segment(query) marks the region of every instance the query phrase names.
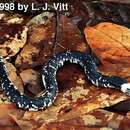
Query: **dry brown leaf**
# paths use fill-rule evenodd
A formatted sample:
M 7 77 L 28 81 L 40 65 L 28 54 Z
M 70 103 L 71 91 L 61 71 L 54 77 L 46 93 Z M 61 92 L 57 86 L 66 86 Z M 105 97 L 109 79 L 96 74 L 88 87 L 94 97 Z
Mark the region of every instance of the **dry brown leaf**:
M 65 52 L 63 51 L 70 50 L 77 51 L 86 52 L 88 48 L 87 47 L 86 43 L 84 42 L 82 38 L 79 30 L 75 24 L 74 26 L 74 24 L 70 19 L 65 16 L 61 16 L 60 20 L 59 29 L 59 39 L 58 44 L 56 49 L 56 53 Z
M 22 80 L 24 84 L 24 87 L 26 85 L 28 90 L 33 94 L 36 95 L 42 91 L 42 89 L 40 89 L 45 87 L 41 87 L 42 85 L 41 77 L 40 73 L 32 69 L 28 69 L 23 71 L 20 73 L 20 75 Z
M 111 62 L 116 64 L 119 63 L 125 63 L 129 64 L 130 54 L 130 30 L 127 28 L 126 27 L 111 23 L 105 22 L 103 23 L 101 23 L 93 27 L 86 27 L 85 31 L 84 32 L 89 45 L 99 58 L 102 62 L 102 63 L 107 62 L 107 63 Z
M 11 130 L 15 130 L 13 129 L 18 130 L 19 130 L 19 126 L 17 125 L 15 121 L 10 115 L 10 114 L 14 114 L 15 116 L 18 115 L 18 117 L 22 117 L 21 116 L 23 113 L 23 111 L 19 109 L 15 109 L 17 108 L 12 104 L 0 104 L 0 130 L 2 127 L 2 130 L 7 130 L 5 129 L 9 130 L 7 129 Z
M 21 130 L 31 130 L 35 129 L 34 123 L 33 125 L 32 123 L 25 120 L 21 120 L 17 119 L 17 116 L 12 114 L 10 114 L 10 115 L 15 122 L 19 127 Z
M 23 91 L 24 86 L 23 88 L 23 82 L 20 76 L 17 75 L 17 71 L 15 67 L 15 65 L 14 67 L 11 63 L 7 62 L 6 63 L 7 68 L 9 76 L 9 77 L 14 84 L 18 89 L 20 92 L 24 92 Z

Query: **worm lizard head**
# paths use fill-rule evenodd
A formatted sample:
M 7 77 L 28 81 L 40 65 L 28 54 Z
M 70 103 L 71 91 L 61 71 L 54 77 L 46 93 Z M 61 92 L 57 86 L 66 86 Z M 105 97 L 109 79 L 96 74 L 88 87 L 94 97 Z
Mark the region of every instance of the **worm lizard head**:
M 130 83 L 125 83 L 121 85 L 121 91 L 125 93 L 130 96 Z

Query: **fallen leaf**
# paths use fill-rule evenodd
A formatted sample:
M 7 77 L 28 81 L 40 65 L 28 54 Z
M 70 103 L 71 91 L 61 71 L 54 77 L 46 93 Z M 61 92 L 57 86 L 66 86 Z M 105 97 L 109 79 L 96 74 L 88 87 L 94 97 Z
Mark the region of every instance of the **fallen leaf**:
M 24 84 L 25 87 L 26 85 L 26 89 L 28 89 L 32 94 L 36 95 L 42 91 L 44 91 L 41 89 L 45 88 L 40 86 L 42 86 L 41 75 L 40 73 L 32 69 L 28 69 L 23 71 L 20 73 L 20 75 L 22 80 Z
M 86 38 L 86 39 L 88 42 L 88 43 L 96 55 L 98 56 L 102 63 L 106 63 L 118 64 L 120 63 L 127 64 L 125 63 L 129 64 L 130 52 L 130 30 L 127 28 L 126 27 L 111 23 L 105 22 L 103 23 L 101 23 L 93 27 L 86 27 L 84 31 Z
M 9 77 L 14 84 L 18 89 L 20 92 L 24 92 L 23 91 L 24 86 L 23 88 L 23 82 L 20 76 L 17 75 L 17 71 L 15 67 L 15 65 L 14 67 L 11 63 L 7 62 L 6 63 L 7 68 L 9 76 Z

